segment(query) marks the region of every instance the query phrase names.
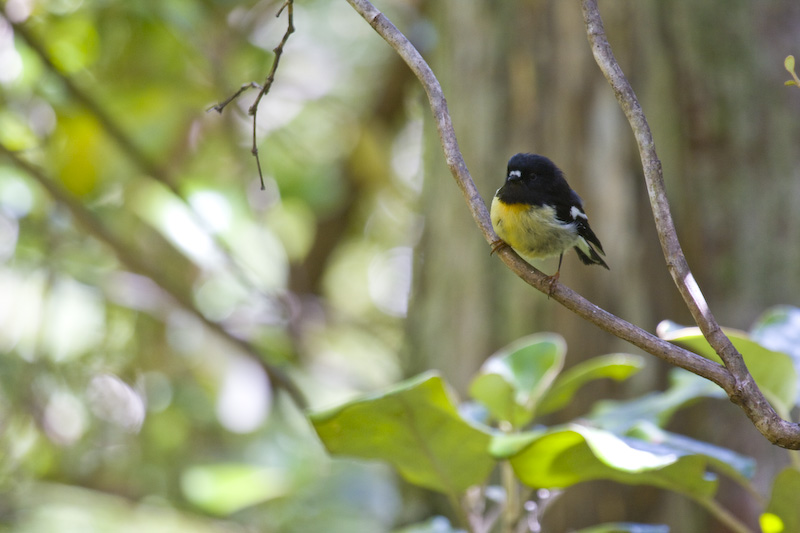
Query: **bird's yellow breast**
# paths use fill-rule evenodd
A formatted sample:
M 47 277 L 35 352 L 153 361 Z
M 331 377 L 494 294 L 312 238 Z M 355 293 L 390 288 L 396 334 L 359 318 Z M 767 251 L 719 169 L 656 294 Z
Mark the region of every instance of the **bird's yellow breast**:
M 513 248 L 525 259 L 537 259 L 558 255 L 576 244 L 580 238 L 577 233 L 575 224 L 566 224 L 556 220 L 554 207 L 546 206 L 537 206 L 521 203 L 508 204 L 495 197 L 492 202 L 490 213 L 493 227 L 498 236 Z

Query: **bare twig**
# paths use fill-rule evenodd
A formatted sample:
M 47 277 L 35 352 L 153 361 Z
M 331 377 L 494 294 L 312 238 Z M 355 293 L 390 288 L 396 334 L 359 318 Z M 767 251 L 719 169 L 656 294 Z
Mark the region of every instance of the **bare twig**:
M 302 393 L 283 370 L 265 361 L 256 348 L 251 344 L 232 335 L 220 324 L 210 320 L 196 308 L 191 298 L 181 287 L 159 269 L 154 268 L 113 233 L 89 210 L 79 201 L 55 181 L 48 177 L 43 171 L 0 144 L 0 155 L 4 155 L 43 187 L 53 199 L 68 210 L 78 224 L 85 230 L 110 248 L 120 261 L 133 271 L 148 277 L 164 290 L 178 305 L 198 319 L 208 328 L 241 350 L 264 368 L 274 386 L 287 392 L 297 406 L 302 409 L 306 407 L 307 403 Z
M 604 330 L 676 366 L 683 368 L 708 379 L 722 387 L 734 401 L 742 407 L 757 427 L 770 441 L 783 447 L 795 449 L 800 448 L 800 427 L 781 420 L 765 400 L 742 364 L 733 366 L 738 373 L 734 374 L 730 366 L 725 367 L 667 342 L 594 305 L 567 287 L 557 284 L 551 297 L 583 318 Z M 492 226 L 487 208 L 477 190 L 460 152 L 441 86 L 430 68 L 413 45 L 384 15 L 367 0 L 346 0 L 401 57 L 407 63 L 426 91 L 438 132 L 447 164 L 463 194 L 473 217 L 488 243 L 494 242 L 497 238 Z M 550 290 L 549 278 L 523 260 L 509 247 L 497 252 L 504 263 L 527 283 L 544 293 Z M 682 277 L 683 290 L 690 296 L 698 316 L 708 326 L 708 318 L 713 319 L 687 267 L 674 270 Z M 649 160 L 644 164 L 652 166 L 646 172 L 660 179 L 660 164 Z M 719 345 L 719 336 L 724 336 L 718 326 L 708 330 L 713 342 Z M 667 206 L 661 206 L 656 217 L 670 214 Z M 726 358 L 733 359 L 731 353 L 726 351 Z
M 270 92 L 286 43 L 290 36 L 295 30 L 293 15 L 293 0 L 286 0 L 275 15 L 279 18 L 285 9 L 287 13 L 287 28 L 280 42 L 273 50 L 275 56 L 270 70 L 262 85 L 252 82 L 244 84 L 232 95 L 225 100 L 207 109 L 222 113 L 225 107 L 236 99 L 244 92 L 251 88 L 259 88 L 259 92 L 248 110 L 248 114 L 252 116 L 252 141 L 251 152 L 255 158 L 262 190 L 266 190 L 257 145 L 257 117 L 258 107 L 262 98 Z
M 235 100 L 243 93 L 248 90 L 252 88 L 257 88 L 261 89 L 263 87 L 257 83 L 253 81 L 244 84 L 234 93 L 226 99 L 206 109 L 207 112 L 212 110 L 216 111 L 221 114 L 226 106 Z
M 613 90 L 620 106 L 628 119 L 638 145 L 651 205 L 661 244 L 669 271 L 683 299 L 705 338 L 720 357 L 733 378 L 733 383 L 724 389 L 731 400 L 742 408 L 760 432 L 771 442 L 780 446 L 795 449 L 800 448 L 800 426 L 781 419 L 762 394 L 748 370 L 741 355 L 725 335 L 716 321 L 691 272 L 678 240 L 665 190 L 661 165 L 647 120 L 635 94 L 616 60 L 606 37 L 596 0 L 583 0 L 582 7 L 588 38 L 596 61 Z

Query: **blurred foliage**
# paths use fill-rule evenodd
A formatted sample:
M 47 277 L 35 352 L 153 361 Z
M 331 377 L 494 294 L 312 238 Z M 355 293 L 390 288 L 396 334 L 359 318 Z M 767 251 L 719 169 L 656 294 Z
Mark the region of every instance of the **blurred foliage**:
M 403 129 L 375 112 L 390 51 L 374 46 L 372 31 L 343 2 L 310 1 L 294 7 L 297 32 L 289 42 L 273 90 L 260 106 L 258 136 L 267 182 L 266 192 L 258 189 L 256 168 L 247 145 L 252 126 L 246 112 L 255 94 L 245 94 L 221 115 L 204 110 L 233 93 L 241 83 L 262 78 L 268 70 L 286 21 L 275 17 L 282 2 L 155 0 L 117 1 L 7 0 L 0 3 L 0 144 L 15 155 L 0 158 L 0 529 L 12 531 L 380 531 L 389 529 L 402 511 L 394 476 L 385 468 L 328 459 L 296 406 L 268 379 L 265 364 L 286 369 L 313 405 L 328 404 L 399 379 L 398 353 L 410 282 L 410 254 L 416 221 L 412 172 L 395 173 L 389 163 L 394 150 L 412 151 L 420 142 L 421 128 Z
M 219 114 L 204 112 L 250 81 L 261 82 L 275 58 L 272 50 L 285 31 L 285 16 L 276 18 L 283 0 L 0 0 L 0 531 L 390 532 L 455 532 L 450 519 L 431 515 L 431 497 L 412 492 L 401 477 L 434 489 L 460 489 L 487 476 L 499 457 L 515 453 L 520 478 L 530 481 L 524 448 L 548 447 L 557 460 L 569 451 L 551 443 L 568 444 L 605 477 L 631 479 L 608 465 L 600 447 L 663 444 L 703 491 L 706 465 L 744 485 L 753 473 L 753 461 L 729 450 L 662 429 L 675 411 L 720 391 L 708 383 L 676 372 L 665 390 L 629 400 L 598 403 L 585 416 L 591 426 L 557 426 L 536 435 L 521 432 L 526 423 L 564 410 L 586 384 L 602 378 L 625 380 L 644 366 L 638 356 L 614 354 L 562 369 L 565 347 L 555 336 L 543 351 L 519 355 L 513 346 L 489 359 L 470 388 L 477 402 L 455 403 L 441 378 L 431 376 L 397 385 L 407 361 L 407 314 L 417 269 L 433 258 L 417 252 L 424 224 L 421 212 L 426 130 L 421 92 L 404 66 L 344 1 L 307 0 L 294 5 L 297 31 L 289 40 L 273 88 L 258 110 L 257 138 L 267 185 L 262 192 L 250 150 L 252 89 Z M 347 423 L 395 435 L 428 420 L 427 430 L 452 431 L 452 441 L 421 433 L 415 447 L 359 435 L 342 441 L 338 452 L 387 459 L 401 474 L 384 465 L 329 457 L 315 430 L 278 380 L 269 377 L 283 371 L 303 392 L 327 445 Z M 386 0 L 380 7 L 424 48 L 446 54 L 451 46 L 426 17 L 424 2 Z M 790 353 L 797 369 L 797 308 L 770 309 L 749 336 L 766 350 Z M 776 478 L 764 524 L 793 524 L 791 497 L 797 472 L 788 470 Z M 795 404 L 788 365 L 781 359 L 779 373 L 763 369 L 786 410 Z M 431 461 L 452 461 L 455 483 L 442 484 L 415 460 L 421 449 Z M 616 522 L 595 527 L 594 531 L 664 531 L 660 526 Z M 483 423 L 491 417 L 521 426 L 518 442 Z M 531 329 L 526 312 L 503 318 L 499 309 L 487 310 L 502 321 Z M 404 404 L 413 419 L 372 418 Z M 437 338 L 454 345 L 453 336 L 430 321 Z M 447 300 L 448 313 L 474 330 L 471 323 Z M 414 357 L 432 358 L 438 347 L 430 345 Z M 597 444 L 598 431 L 615 437 Z M 448 255 L 445 275 L 455 270 Z

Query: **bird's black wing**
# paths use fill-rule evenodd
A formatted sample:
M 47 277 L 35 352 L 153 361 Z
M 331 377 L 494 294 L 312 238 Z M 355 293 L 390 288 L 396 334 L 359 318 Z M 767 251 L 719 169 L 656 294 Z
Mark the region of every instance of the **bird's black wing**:
M 596 246 L 601 253 L 605 255 L 602 245 L 597 237 L 589 225 L 588 218 L 583 208 L 582 200 L 576 192 L 570 189 L 569 194 L 563 195 L 558 195 L 559 198 L 568 199 L 568 201 L 555 201 L 554 206 L 556 210 L 556 217 L 561 221 L 568 224 L 575 223 L 578 234 L 588 242 Z

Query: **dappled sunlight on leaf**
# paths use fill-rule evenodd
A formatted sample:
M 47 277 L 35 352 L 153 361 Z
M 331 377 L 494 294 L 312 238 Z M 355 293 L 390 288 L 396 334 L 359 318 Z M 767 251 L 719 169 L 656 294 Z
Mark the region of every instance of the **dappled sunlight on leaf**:
M 688 455 L 682 456 L 668 450 L 646 450 L 636 445 L 636 440 L 624 440 L 608 432 L 576 425 L 572 425 L 562 428 L 555 428 L 542 434 L 532 434 L 530 442 L 509 459 L 518 477 L 531 487 L 562 488 L 590 480 L 607 479 L 635 485 L 645 484 L 685 493 L 697 498 L 709 498 L 715 493 L 717 484 L 714 477 L 706 473 L 706 460 L 700 456 Z M 501 440 L 506 437 L 495 437 Z

